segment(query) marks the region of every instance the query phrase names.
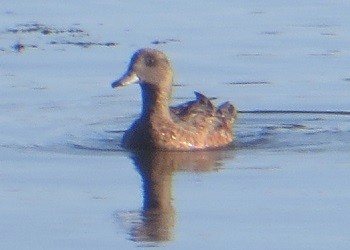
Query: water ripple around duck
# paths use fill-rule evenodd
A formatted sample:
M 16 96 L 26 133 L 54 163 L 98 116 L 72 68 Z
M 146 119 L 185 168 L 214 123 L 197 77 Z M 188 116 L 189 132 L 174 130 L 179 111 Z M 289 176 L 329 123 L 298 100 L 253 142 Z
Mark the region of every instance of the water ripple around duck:
M 235 142 L 227 149 L 230 151 L 240 150 L 299 151 L 321 151 L 330 150 L 341 151 L 350 149 L 350 115 L 345 113 L 315 112 L 311 113 L 303 112 L 274 112 L 259 111 L 255 112 L 241 112 L 235 126 Z M 74 154 L 88 154 L 93 153 L 98 154 L 120 152 L 126 151 L 121 146 L 121 140 L 126 128 L 131 124 L 135 117 L 129 117 L 124 119 L 119 123 L 117 128 L 113 129 L 115 123 L 115 119 L 100 123 L 88 124 L 81 132 L 81 127 L 77 128 L 76 124 L 72 127 L 63 128 L 59 134 L 54 136 L 41 134 L 41 141 L 32 140 L 31 142 L 29 137 L 24 142 L 19 139 L 14 138 L 10 141 L 2 141 L 0 147 L 24 151 L 30 150 Z
M 309 112 L 303 111 L 299 112 L 295 111 L 275 112 L 258 111 L 256 112 L 242 112 L 240 119 L 237 123 L 236 136 L 236 145 L 238 149 L 258 149 L 279 150 L 283 151 L 290 150 L 300 151 L 319 150 L 343 150 L 350 147 L 350 114 L 343 112 Z

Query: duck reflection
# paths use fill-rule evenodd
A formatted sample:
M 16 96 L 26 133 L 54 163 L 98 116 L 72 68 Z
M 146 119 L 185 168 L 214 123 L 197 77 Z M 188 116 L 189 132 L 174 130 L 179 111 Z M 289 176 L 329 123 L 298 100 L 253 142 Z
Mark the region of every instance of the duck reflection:
M 142 177 L 143 185 L 143 206 L 140 220 L 133 223 L 130 232 L 131 240 L 139 242 L 158 242 L 171 241 L 173 238 L 173 232 L 175 224 L 175 210 L 172 203 L 172 177 L 175 171 L 184 171 L 205 172 L 219 169 L 223 158 L 226 151 L 209 151 L 187 152 L 146 151 L 138 151 L 132 153 L 132 158 L 138 171 Z

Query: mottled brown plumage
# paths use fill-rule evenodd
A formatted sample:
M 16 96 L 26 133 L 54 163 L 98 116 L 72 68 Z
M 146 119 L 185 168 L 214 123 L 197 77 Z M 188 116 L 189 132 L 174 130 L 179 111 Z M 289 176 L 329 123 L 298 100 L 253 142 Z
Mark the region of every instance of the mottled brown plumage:
M 174 107 L 169 107 L 173 78 L 173 72 L 170 64 L 165 54 L 157 50 L 147 48 L 138 50 L 132 57 L 128 70 L 120 79 L 112 83 L 112 87 L 124 86 L 135 82 L 139 83 L 142 89 L 142 98 L 143 102 L 142 111 L 140 118 L 134 122 L 124 135 L 122 145 L 127 148 L 148 149 L 152 148 L 166 150 L 193 150 L 215 148 L 226 146 L 233 141 L 233 134 L 232 129 L 237 113 L 235 108 L 228 101 L 216 108 L 213 104 L 207 97 L 195 91 L 196 100 Z

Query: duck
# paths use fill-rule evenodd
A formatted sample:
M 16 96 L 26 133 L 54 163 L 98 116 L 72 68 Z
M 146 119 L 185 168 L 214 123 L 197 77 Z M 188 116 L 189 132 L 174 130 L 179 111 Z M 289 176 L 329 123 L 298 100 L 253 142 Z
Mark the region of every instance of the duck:
M 171 97 L 174 74 L 171 64 L 166 54 L 158 50 L 149 48 L 143 48 L 138 50 L 132 56 L 128 68 L 121 78 L 115 81 L 111 84 L 112 88 L 117 88 L 135 83 L 139 84 L 141 88 L 142 98 L 142 106 L 141 115 L 124 134 L 121 143 L 124 148 L 145 150 L 152 149 L 171 151 L 180 151 L 203 150 L 213 149 L 225 147 L 231 144 L 234 140 L 233 127 L 237 114 L 236 108 L 229 102 L 225 102 L 216 108 L 209 97 L 195 91 L 195 100 L 174 107 L 170 106 Z

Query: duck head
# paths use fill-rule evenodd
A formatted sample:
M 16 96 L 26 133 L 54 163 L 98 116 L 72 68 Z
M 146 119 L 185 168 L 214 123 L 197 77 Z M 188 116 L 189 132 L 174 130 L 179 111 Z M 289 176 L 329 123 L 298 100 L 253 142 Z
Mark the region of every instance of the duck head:
M 139 50 L 135 52 L 131 59 L 127 72 L 119 79 L 113 82 L 112 85 L 113 88 L 117 87 L 124 86 L 134 83 L 145 84 L 150 85 L 154 89 L 161 89 L 163 88 L 168 89 L 167 85 L 172 85 L 173 77 L 173 72 L 169 60 L 163 52 L 153 49 L 148 48 L 144 48 Z

